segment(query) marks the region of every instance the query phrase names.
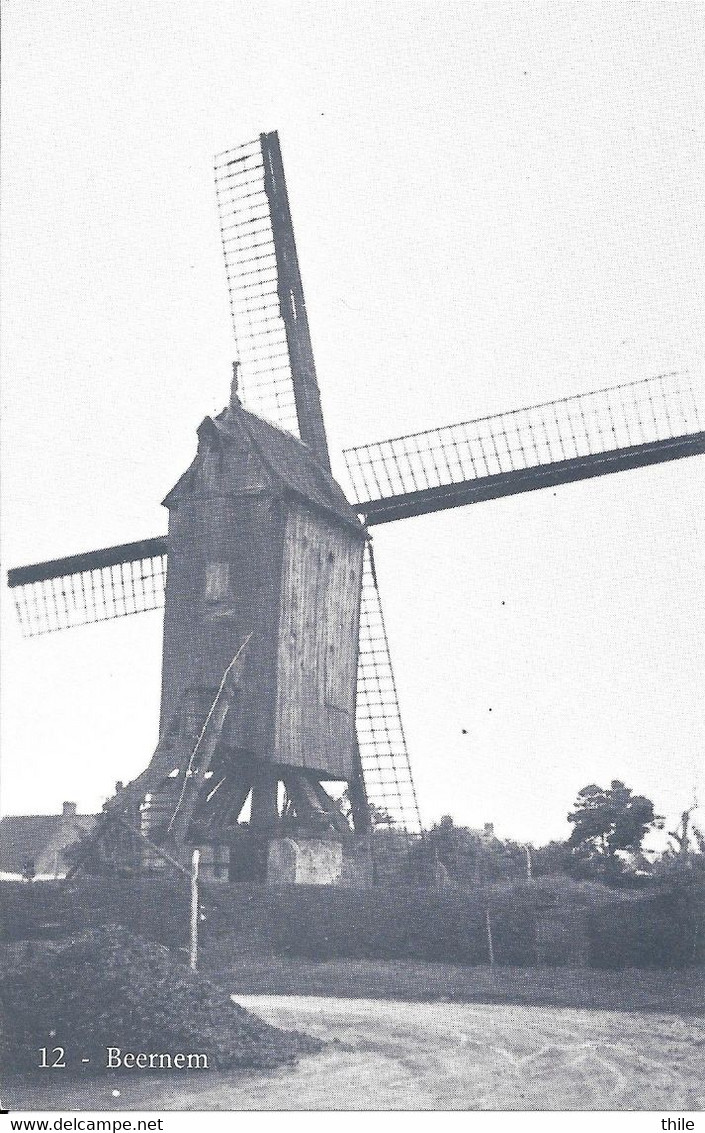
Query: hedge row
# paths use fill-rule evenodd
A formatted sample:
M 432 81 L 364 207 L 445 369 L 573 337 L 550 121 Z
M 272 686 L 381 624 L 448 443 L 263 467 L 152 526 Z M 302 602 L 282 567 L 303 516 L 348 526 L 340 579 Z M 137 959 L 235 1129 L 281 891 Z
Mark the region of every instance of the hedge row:
M 460 890 L 427 890 L 412 888 L 354 890 L 334 887 L 302 886 L 268 887 L 240 884 L 211 886 L 202 893 L 206 919 L 203 929 L 205 940 L 226 935 L 287 954 L 319 959 L 350 957 L 404 958 L 474 964 L 488 963 L 489 950 L 484 902 Z M 165 879 L 113 879 L 66 884 L 62 882 L 0 883 L 0 907 L 5 939 L 57 938 L 105 923 L 119 923 L 156 942 L 182 947 L 186 941 L 189 893 L 186 883 Z M 535 962 L 536 946 L 534 911 L 520 902 L 514 907 L 506 901 L 490 915 L 494 956 L 498 963 L 522 965 Z
M 301 891 L 279 909 L 274 932 L 277 949 L 287 954 L 315 959 L 330 959 L 344 957 L 441 961 L 468 965 L 486 964 L 490 957 L 484 904 L 459 890 L 420 890 L 399 888 L 388 891 L 373 889 L 359 891 L 330 889 L 324 900 L 312 889 Z M 509 907 L 492 914 L 490 919 L 494 957 L 499 964 L 524 965 L 535 962 L 535 922 L 530 910 Z
M 371 888 L 362 890 L 312 886 L 270 887 L 252 884 L 212 885 L 203 890 L 205 940 L 232 939 L 234 950 L 246 948 L 322 960 L 345 957 L 429 960 L 471 965 L 489 962 L 485 898 L 459 889 Z M 175 947 L 185 946 L 188 922 L 188 885 L 183 879 L 88 879 L 77 882 L 0 882 L 0 922 L 5 940 L 63 936 L 107 923 L 118 923 L 153 941 Z M 643 897 L 614 900 L 586 908 L 578 920 L 566 896 L 557 894 L 548 915 L 556 928 L 587 936 L 585 952 L 590 966 L 601 968 L 642 967 L 680 967 L 705 963 L 705 885 L 702 880 Z M 537 925 L 545 926 L 548 909 L 545 891 L 525 886 L 490 895 L 490 919 L 494 957 L 498 964 L 524 966 L 545 963 L 571 962 L 569 949 L 537 947 Z
M 120 924 L 155 942 L 169 945 L 180 944 L 185 941 L 185 927 L 188 923 L 189 891 L 187 881 L 164 878 L 150 879 L 101 879 L 74 881 L 40 881 L 29 884 L 15 881 L 0 881 L 0 937 L 6 940 L 34 939 L 39 938 L 60 939 L 68 935 L 105 924 Z
M 702 878 L 641 900 L 615 904 L 593 910 L 588 920 L 590 963 L 592 967 L 610 969 L 629 967 L 646 968 L 686 967 L 705 964 L 705 885 Z

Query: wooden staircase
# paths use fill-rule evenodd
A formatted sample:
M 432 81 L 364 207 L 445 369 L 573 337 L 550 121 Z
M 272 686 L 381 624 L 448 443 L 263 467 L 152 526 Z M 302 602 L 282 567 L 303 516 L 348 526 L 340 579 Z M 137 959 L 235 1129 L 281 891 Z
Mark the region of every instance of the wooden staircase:
M 100 856 L 118 866 L 122 864 L 143 869 L 164 869 L 168 863 L 180 864 L 190 824 L 207 779 L 211 763 L 222 734 L 224 724 L 237 692 L 243 667 L 248 636 L 226 670 L 218 689 L 188 689 L 181 708 L 162 735 L 149 765 L 143 773 L 130 783 L 119 788 L 114 797 L 105 804 L 104 812 L 86 847 L 86 852 L 69 873 L 69 878 L 78 871 L 87 857 L 89 849 L 99 847 Z

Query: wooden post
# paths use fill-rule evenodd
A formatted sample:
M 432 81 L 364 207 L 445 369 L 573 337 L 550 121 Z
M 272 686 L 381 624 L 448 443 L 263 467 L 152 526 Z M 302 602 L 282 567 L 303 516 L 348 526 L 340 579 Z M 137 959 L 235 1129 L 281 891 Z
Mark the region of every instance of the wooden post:
M 490 966 L 493 967 L 495 962 L 494 957 L 494 953 L 492 935 L 490 915 L 489 907 L 486 907 L 485 914 L 485 918 L 487 938 L 489 961 Z
M 198 877 L 200 853 L 200 849 L 195 849 L 192 856 L 191 883 L 190 926 L 190 966 L 193 971 L 197 970 L 198 952 L 199 901 L 198 896 Z

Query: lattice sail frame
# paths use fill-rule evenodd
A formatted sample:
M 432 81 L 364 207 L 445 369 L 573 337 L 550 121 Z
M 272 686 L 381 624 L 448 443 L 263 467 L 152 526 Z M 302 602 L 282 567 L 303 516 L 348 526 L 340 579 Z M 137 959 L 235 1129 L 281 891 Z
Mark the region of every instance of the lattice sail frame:
M 163 608 L 164 604 L 167 563 L 166 536 L 137 542 L 9 571 L 8 578 L 23 636 L 32 637 Z
M 369 541 L 365 550 L 360 625 L 357 686 L 356 725 L 358 742 L 368 802 L 379 811 L 389 816 L 392 827 L 413 835 L 421 834 L 421 821 L 398 700 L 386 630 L 379 593 L 372 549 Z
M 300 436 L 291 365 L 285 323 L 281 315 L 276 247 L 269 199 L 265 183 L 265 159 L 262 138 L 216 155 L 214 168 L 217 199 L 233 327 L 240 365 L 240 391 L 243 402 L 249 410 L 281 428 Z
M 553 465 L 560 466 L 579 459 L 620 451 L 624 452 L 699 434 L 705 423 L 705 407 L 702 394 L 687 375 L 670 374 L 629 383 L 505 413 L 348 449 L 343 453 L 356 497 L 363 510 L 366 503 L 428 491 L 434 489 Z
M 600 459 L 600 454 L 637 453 L 631 467 L 641 464 L 640 450 L 667 445 L 683 439 L 694 441 L 690 447 L 677 450 L 679 456 L 705 452 L 705 392 L 684 375 L 666 375 L 463 423 L 349 449 L 344 454 L 360 508 L 370 526 L 396 516 L 376 513 L 375 503 L 408 499 L 461 484 L 485 483 L 491 488 L 494 482 L 523 471 L 560 469 L 576 460 Z M 34 636 L 163 607 L 167 546 L 165 536 L 10 570 L 8 576 L 24 636 Z M 644 453 L 643 464 L 652 463 L 653 453 Z M 587 474 L 599 475 L 599 462 Z M 452 499 L 440 506 L 454 506 Z

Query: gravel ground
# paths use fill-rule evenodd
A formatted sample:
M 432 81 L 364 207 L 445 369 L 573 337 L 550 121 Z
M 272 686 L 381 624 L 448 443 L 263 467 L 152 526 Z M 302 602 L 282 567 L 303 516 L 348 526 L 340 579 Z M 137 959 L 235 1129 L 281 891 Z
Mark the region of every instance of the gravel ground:
M 289 996 L 238 996 L 239 1003 L 277 1026 L 303 1030 L 330 1042 L 321 1054 L 302 1059 L 297 1067 L 260 1072 L 214 1072 L 177 1079 L 163 1074 L 146 1079 L 137 1075 L 114 1082 L 106 1077 L 73 1087 L 55 1079 L 24 1094 L 19 1087 L 4 1092 L 4 1101 L 11 1109 L 296 1110 L 372 1109 L 421 1110 L 640 1110 L 701 1111 L 705 1104 L 705 1028 L 701 1019 L 654 1013 L 598 1011 L 516 1005 L 424 1003 Z

